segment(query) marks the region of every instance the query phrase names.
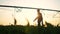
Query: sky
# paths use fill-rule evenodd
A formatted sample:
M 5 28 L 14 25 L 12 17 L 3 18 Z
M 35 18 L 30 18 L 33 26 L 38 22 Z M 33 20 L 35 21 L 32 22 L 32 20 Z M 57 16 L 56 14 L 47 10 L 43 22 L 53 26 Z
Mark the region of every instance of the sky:
M 13 12 L 17 10 L 18 9 L 10 8 L 4 8 L 0 7 L 0 24 L 2 25 L 3 24 L 4 25 L 9 24 L 7 25 L 12 24 L 13 24 L 14 21 L 13 20 L 12 13 L 17 20 L 19 22 L 16 24 L 25 25 L 27 24 L 27 18 L 29 21 L 31 26 L 32 25 L 37 25 L 36 21 L 34 22 L 33 23 L 34 18 L 38 15 L 36 15 L 36 10 L 34 9 L 21 9 L 21 13 L 20 11 L 18 12 Z M 5 5 L 18 6 L 31 7 L 40 8 L 53 9 L 60 10 L 60 0 L 0 0 L 0 5 Z M 43 17 L 44 21 L 43 19 L 44 23 L 46 21 L 54 25 L 58 25 L 56 24 L 60 23 L 59 19 L 60 21 L 60 11 L 59 13 L 57 12 L 44 10 L 41 10 L 42 16 L 43 14 Z M 21 22 L 22 22 L 22 23 L 21 24 Z

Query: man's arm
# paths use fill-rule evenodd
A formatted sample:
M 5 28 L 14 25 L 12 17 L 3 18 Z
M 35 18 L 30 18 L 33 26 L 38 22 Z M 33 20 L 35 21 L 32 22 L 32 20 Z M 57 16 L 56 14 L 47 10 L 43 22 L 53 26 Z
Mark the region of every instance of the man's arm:
M 33 22 L 37 19 L 39 18 L 37 16 L 33 21 Z

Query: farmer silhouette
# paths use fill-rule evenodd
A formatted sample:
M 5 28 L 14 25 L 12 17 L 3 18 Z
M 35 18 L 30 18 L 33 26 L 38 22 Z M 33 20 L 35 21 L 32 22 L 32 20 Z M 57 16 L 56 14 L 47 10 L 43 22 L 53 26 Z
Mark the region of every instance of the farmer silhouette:
M 13 14 L 12 15 L 12 16 L 14 20 L 14 25 L 18 24 L 17 23 L 17 21 Z
M 38 26 L 41 26 L 40 22 L 41 23 L 42 21 L 42 27 L 43 25 L 43 20 L 42 15 L 39 8 L 38 10 L 37 8 L 37 16 L 34 20 L 34 21 L 37 20 Z
M 17 21 L 14 17 L 14 25 L 16 25 Z

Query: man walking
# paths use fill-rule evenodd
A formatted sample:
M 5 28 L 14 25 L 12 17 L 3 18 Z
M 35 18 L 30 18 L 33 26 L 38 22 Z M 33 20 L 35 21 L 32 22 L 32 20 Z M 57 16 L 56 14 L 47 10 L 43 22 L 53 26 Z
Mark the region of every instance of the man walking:
M 37 19 L 38 26 L 41 26 L 40 23 L 42 22 L 42 27 L 43 25 L 43 20 L 41 12 L 40 14 L 40 9 L 37 9 L 37 17 L 33 20 L 35 21 Z

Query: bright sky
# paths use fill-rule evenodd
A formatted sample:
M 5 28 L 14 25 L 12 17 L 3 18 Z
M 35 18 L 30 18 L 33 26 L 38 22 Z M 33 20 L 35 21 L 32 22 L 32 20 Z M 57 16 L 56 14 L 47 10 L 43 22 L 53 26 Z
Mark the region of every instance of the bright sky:
M 27 18 L 29 21 L 31 26 L 32 25 L 36 25 L 38 23 L 34 22 L 33 21 L 33 20 L 36 16 L 36 10 L 30 9 L 22 9 L 22 11 L 20 12 L 16 12 L 14 13 L 14 11 L 17 11 L 12 8 L 0 8 L 0 24 L 6 25 L 7 23 L 9 26 L 9 23 L 13 24 L 14 21 L 13 20 L 12 14 L 14 14 L 14 16 L 17 20 L 19 22 L 16 24 L 26 25 L 27 23 Z M 60 0 L 0 0 L 0 5 L 9 5 L 16 6 L 20 6 L 33 7 L 40 8 L 53 9 L 60 10 Z M 60 21 L 60 13 L 56 14 L 58 12 L 49 11 L 45 11 L 41 10 L 41 12 L 43 15 L 44 21 L 48 21 L 50 23 L 54 25 L 58 25 L 56 24 L 60 23 L 59 19 Z M 55 17 L 52 16 L 56 15 L 55 16 Z M 44 14 L 45 14 L 45 15 L 44 16 Z M 22 22 L 22 23 L 21 24 L 21 22 Z

